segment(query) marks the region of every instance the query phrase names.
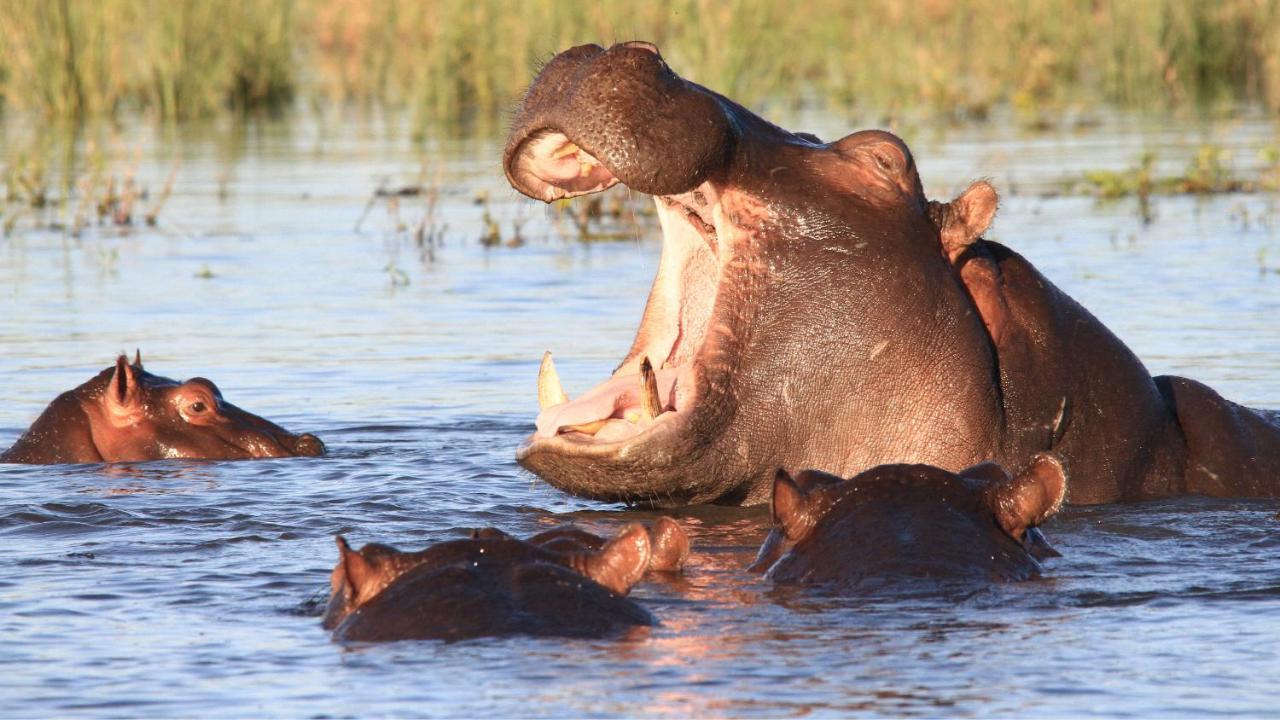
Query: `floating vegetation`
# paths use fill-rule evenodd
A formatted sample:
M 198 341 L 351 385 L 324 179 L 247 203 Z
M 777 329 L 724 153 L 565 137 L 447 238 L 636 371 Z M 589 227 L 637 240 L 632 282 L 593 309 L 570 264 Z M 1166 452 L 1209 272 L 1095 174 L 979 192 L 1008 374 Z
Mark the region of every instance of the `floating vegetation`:
M 641 235 L 644 227 L 656 223 L 656 217 L 651 198 L 626 193 L 612 193 L 603 195 L 593 194 L 554 204 L 551 208 L 551 222 L 561 236 L 574 238 L 583 242 L 603 242 L 635 239 Z
M 161 213 L 172 192 L 178 171 L 177 163 L 172 167 L 160 191 L 153 200 L 149 188 L 138 180 L 139 151 L 135 150 L 131 158 L 110 168 L 106 164 L 105 156 L 94 143 L 89 143 L 82 160 L 71 164 L 84 166 L 77 173 L 52 172 L 44 148 L 16 153 L 0 170 L 4 191 L 0 201 L 0 213 L 3 217 L 3 233 L 7 237 L 21 226 L 35 230 L 59 231 L 77 237 L 90 227 L 109 227 L 124 231 L 143 223 L 149 226 L 157 225 Z
M 1257 154 L 1262 168 L 1247 178 L 1233 170 L 1231 151 L 1216 145 L 1201 145 L 1196 150 L 1182 173 L 1160 176 L 1155 171 L 1157 156 L 1154 152 L 1145 152 L 1134 166 L 1123 171 L 1101 170 L 1085 171 L 1079 179 L 1066 181 L 1063 188 L 1068 193 L 1092 195 L 1104 199 L 1114 199 L 1134 196 L 1143 199 L 1156 195 L 1201 195 L 1225 193 L 1248 193 L 1280 190 L 1280 150 L 1268 147 Z

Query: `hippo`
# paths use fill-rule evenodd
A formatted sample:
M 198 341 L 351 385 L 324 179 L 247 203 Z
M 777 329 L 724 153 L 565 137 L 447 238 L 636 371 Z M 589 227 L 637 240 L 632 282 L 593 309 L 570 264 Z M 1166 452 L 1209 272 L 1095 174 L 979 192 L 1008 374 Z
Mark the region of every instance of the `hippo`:
M 1016 477 L 1011 477 L 1000 465 L 988 462 L 954 473 L 929 465 L 890 464 L 875 467 L 846 480 L 824 473 L 805 471 L 793 479 L 784 469 L 776 473 L 770 506 L 775 529 L 763 545 L 753 569 L 762 570 L 776 584 L 821 585 L 832 589 L 861 592 L 913 581 L 936 582 L 1018 581 L 1039 578 L 1042 570 L 1036 550 L 1031 546 L 1029 531 L 1059 510 L 1065 495 L 1066 475 L 1060 460 L 1051 454 L 1041 453 Z
M 321 456 L 326 448 L 319 438 L 310 434 L 293 435 L 277 425 L 225 401 L 216 385 L 203 377 L 180 382 L 146 372 L 138 352 L 133 363 L 121 354 L 113 365 L 81 385 L 56 397 L 23 435 L 0 458 L 0 462 L 39 464 L 120 462 L 165 459 L 228 459 Z
M 687 534 L 680 524 L 668 517 L 660 517 L 648 527 L 650 550 L 648 571 L 663 573 L 677 573 L 682 571 L 690 551 L 690 542 Z M 527 539 L 528 543 L 556 552 L 585 554 L 599 552 L 608 544 L 606 539 L 571 524 L 566 524 L 539 533 Z M 495 528 L 485 528 L 473 531 L 472 538 L 477 539 L 497 537 L 508 537 L 504 532 Z
M 633 342 L 611 377 L 571 401 L 548 353 L 539 372 L 536 429 L 517 449 L 517 462 L 556 487 L 584 497 L 663 507 L 689 503 L 756 504 L 769 500 L 775 468 L 814 468 L 845 478 L 885 463 L 929 464 L 954 472 L 990 459 L 1006 467 L 1026 467 L 1037 453 L 1054 452 L 1071 468 L 1070 502 L 1092 504 L 1193 493 L 1235 497 L 1280 495 L 1280 425 L 1274 415 L 1233 404 L 1197 381 L 1152 376 L 1120 339 L 1013 250 L 982 238 L 997 208 L 994 188 L 980 184 L 948 203 L 927 199 L 908 145 L 891 133 L 867 129 L 830 142 L 775 126 L 731 100 L 674 74 L 652 43 L 628 42 L 609 47 L 581 45 L 554 56 L 542 69 L 516 109 L 503 157 L 505 176 L 516 190 L 547 203 L 621 185 L 653 196 L 664 239 L 658 270 Z
M 413 639 L 457 640 L 477 637 L 519 634 L 540 636 L 603 637 L 656 623 L 646 610 L 625 596 L 650 566 L 649 532 L 635 522 L 595 552 L 561 552 L 520 540 L 490 528 L 471 538 L 443 542 L 418 552 L 403 552 L 382 544 L 371 544 L 353 551 L 342 536 L 336 537 L 341 557 L 331 576 L 332 593 L 322 624 L 338 641 L 373 642 Z

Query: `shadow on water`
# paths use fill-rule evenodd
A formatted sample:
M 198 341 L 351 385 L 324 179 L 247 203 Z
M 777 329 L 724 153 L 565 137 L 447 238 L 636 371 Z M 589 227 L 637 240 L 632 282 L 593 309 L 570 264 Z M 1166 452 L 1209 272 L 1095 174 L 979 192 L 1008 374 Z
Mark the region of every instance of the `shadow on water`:
M 964 591 L 841 596 L 777 587 L 745 571 L 768 527 L 764 508 L 692 507 L 671 511 L 695 543 L 686 573 L 644 582 L 633 593 L 662 623 L 638 636 L 608 641 L 507 639 L 349 648 L 331 643 L 317 621 L 337 554 L 333 535 L 413 549 L 492 525 L 522 536 L 571 521 L 603 534 L 658 513 L 566 497 L 517 467 L 512 451 L 532 428 L 538 359 L 550 347 L 571 396 L 608 374 L 627 348 L 658 261 L 654 227 L 642 214 L 626 225 L 634 242 L 587 243 L 561 234 L 564 219 L 515 198 L 495 169 L 496 141 L 434 140 L 418 146 L 379 126 L 250 123 L 157 135 L 126 125 L 98 145 L 107 164 L 135 164 L 137 178 L 163 178 L 176 161 L 182 168 L 156 227 L 20 232 L 0 242 L 0 360 L 0 445 L 7 446 L 57 393 L 81 383 L 119 351 L 141 346 L 149 367 L 170 376 L 210 376 L 236 404 L 327 441 L 329 457 L 255 462 L 176 462 L 0 468 L 0 562 L 16 570 L 0 580 L 0 714 L 636 716 L 1265 714 L 1271 712 L 1280 640 L 1280 504 L 1196 499 L 1066 510 L 1044 529 L 1064 557 L 1048 561 L 1044 580 Z M 1125 339 L 1156 373 L 1184 372 L 1249 405 L 1280 408 L 1280 348 L 1273 340 L 1280 276 L 1261 270 L 1280 250 L 1274 197 L 1157 198 L 1149 222 L 1128 202 L 1037 193 L 1092 164 L 1124 166 L 1149 147 L 1176 161 L 1207 137 L 1247 157 L 1275 139 L 1268 123 L 1135 127 L 1121 119 L 1084 134 L 1027 136 L 991 125 L 915 142 L 927 190 L 948 197 L 975 176 L 990 176 L 1007 192 L 994 230 Z M 424 166 L 438 179 L 438 205 L 411 194 L 374 205 L 358 232 L 352 229 L 375 189 L 419 183 Z M 428 256 L 415 243 L 412 227 L 431 212 L 446 228 Z M 519 224 L 523 245 L 482 244 L 489 222 Z M 809 117 L 797 123 L 826 137 L 843 133 L 833 118 Z

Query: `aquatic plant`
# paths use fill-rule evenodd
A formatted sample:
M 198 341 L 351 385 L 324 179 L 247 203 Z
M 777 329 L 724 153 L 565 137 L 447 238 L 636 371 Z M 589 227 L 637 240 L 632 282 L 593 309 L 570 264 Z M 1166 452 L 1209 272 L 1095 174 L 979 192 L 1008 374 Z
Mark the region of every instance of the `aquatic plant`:
M 1155 109 L 1243 99 L 1280 110 L 1280 0 L 1155 0 L 1139 3 L 1110 0 L 929 0 L 911 5 L 888 0 L 817 0 L 798 13 L 792 5 L 764 0 L 674 0 L 668 3 L 610 0 L 583 4 L 548 0 L 248 0 L 222 4 L 195 0 L 8 0 L 0 5 L 0 94 L 6 107 L 71 118 L 112 115 L 125 108 L 140 108 L 172 120 L 230 109 L 241 111 L 278 108 L 297 95 L 310 102 L 392 106 L 410 111 L 420 127 L 443 120 L 474 131 L 494 131 L 540 61 L 571 44 L 641 38 L 653 39 L 683 74 L 755 106 L 772 102 L 818 102 L 853 111 L 892 115 L 914 108 L 958 118 L 983 118 L 995 105 L 1009 105 L 1033 125 L 1053 124 L 1062 108 L 1107 104 Z

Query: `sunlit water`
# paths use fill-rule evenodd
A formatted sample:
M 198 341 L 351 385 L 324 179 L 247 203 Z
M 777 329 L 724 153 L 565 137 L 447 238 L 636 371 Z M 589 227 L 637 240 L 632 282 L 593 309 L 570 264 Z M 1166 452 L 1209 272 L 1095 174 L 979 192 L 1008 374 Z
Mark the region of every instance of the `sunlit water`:
M 0 445 L 9 445 L 51 398 L 108 365 L 116 352 L 141 347 L 148 370 L 173 377 L 208 376 L 240 406 L 325 438 L 332 453 L 321 460 L 0 468 L 0 715 L 467 715 L 1124 715 L 1276 714 L 1280 696 L 1280 502 L 1186 500 L 1067 510 L 1045 528 L 1062 553 L 1041 581 L 999 586 L 962 598 L 844 601 L 776 589 L 743 571 L 765 529 L 760 510 L 698 507 L 677 512 L 696 545 L 684 580 L 643 584 L 633 593 L 662 623 L 637 637 L 605 641 L 507 639 L 347 647 L 331 642 L 316 616 L 336 556 L 333 534 L 415 548 L 491 524 L 522 535 L 572 518 L 604 533 L 645 514 L 565 496 L 516 468 L 512 450 L 532 428 L 538 357 L 551 347 L 571 395 L 605 376 L 629 345 L 658 258 L 655 228 L 643 218 L 612 223 L 630 240 L 585 244 L 541 206 L 518 198 L 502 181 L 496 141 L 409 141 L 402 127 L 351 122 L 204 128 L 157 140 L 144 130 L 124 131 L 115 163 L 140 148 L 139 178 L 155 192 L 176 160 L 179 180 L 156 228 L 90 230 L 77 240 L 55 232 L 21 232 L 0 242 Z M 1178 170 L 1199 141 L 1226 144 L 1242 168 L 1278 135 L 1271 125 L 1238 121 L 1160 129 L 1111 121 L 1092 131 L 1025 135 L 1001 126 L 911 136 L 929 193 L 949 196 L 977 176 L 991 177 L 1006 193 L 992 236 L 1022 252 L 1126 339 L 1154 372 L 1179 372 L 1211 383 L 1231 399 L 1280 408 L 1280 220 L 1274 195 L 1157 199 L 1154 222 L 1144 225 L 1134 202 L 1042 197 L 1057 179 L 1089 168 L 1130 166 L 1145 148 L 1160 150 L 1164 170 Z M 441 197 L 433 220 L 444 242 L 420 249 L 410 230 L 425 214 L 423 198 L 403 197 L 395 214 L 381 201 L 354 231 L 372 190 L 418 182 L 423 165 Z M 520 222 L 523 245 L 481 246 L 486 211 L 507 240 Z M 843 129 L 834 118 L 810 118 L 798 125 L 831 135 Z

